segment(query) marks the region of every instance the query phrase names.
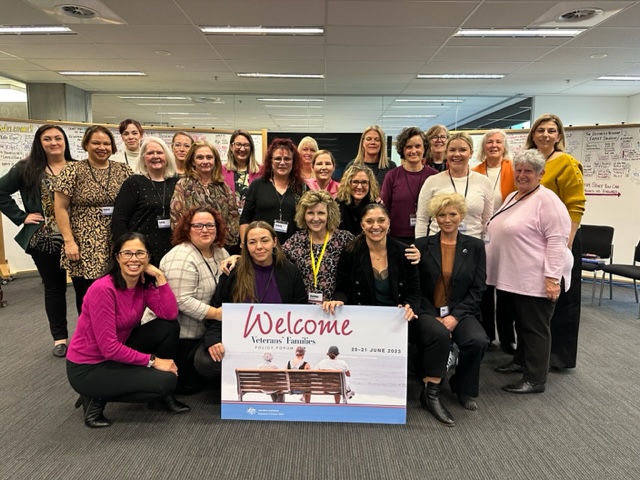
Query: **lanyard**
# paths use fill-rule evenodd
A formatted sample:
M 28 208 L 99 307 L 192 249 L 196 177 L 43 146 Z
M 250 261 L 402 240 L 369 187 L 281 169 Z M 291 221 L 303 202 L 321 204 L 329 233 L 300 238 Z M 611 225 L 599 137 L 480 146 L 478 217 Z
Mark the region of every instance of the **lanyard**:
M 313 242 L 310 234 L 310 255 L 312 270 L 314 281 L 314 287 L 317 287 L 317 278 L 323 257 L 328 243 L 329 237 L 329 233 L 327 230 L 325 237 L 322 249 L 319 257 L 317 263 L 315 261 L 313 249 Z
M 256 303 L 262 303 L 268 291 L 271 281 L 272 281 L 275 269 L 275 265 L 272 265 L 272 267 L 269 278 L 262 295 L 261 298 L 258 294 L 258 302 Z
M 517 194 L 517 192 L 511 196 L 507 202 L 495 213 L 492 216 L 487 223 L 485 230 L 488 228 L 490 221 L 500 214 L 517 205 L 517 204 L 528 196 L 532 194 L 539 189 L 540 185 L 538 185 L 532 190 L 523 195 L 520 199 L 516 200 L 512 205 L 511 202 Z
M 163 182 L 163 193 L 161 198 L 160 195 L 157 189 L 156 190 L 155 182 L 151 179 L 149 177 L 149 179 L 156 194 L 161 200 L 162 210 L 162 218 L 165 218 L 165 205 L 166 185 L 166 178 Z
M 193 246 L 198 252 L 201 256 L 205 264 L 212 275 L 212 277 L 214 284 L 214 292 L 217 287 L 218 283 L 218 278 L 217 280 L 216 275 L 213 270 L 211 266 L 211 265 L 207 259 L 198 248 L 194 245 Z M 213 256 L 211 260 L 214 260 Z
M 86 165 L 88 165 L 91 176 L 94 182 L 102 188 L 106 192 L 107 200 L 114 201 L 109 193 L 109 187 L 111 180 L 111 169 L 112 165 L 111 161 L 108 161 L 108 169 L 106 186 L 101 184 L 97 179 L 94 172 L 93 168 L 88 160 Z
M 279 220 L 282 220 L 282 208 L 283 202 L 287 195 L 289 191 L 289 186 L 287 186 L 287 188 L 283 194 L 281 195 L 279 194 L 274 181 L 273 185 L 274 187 L 274 192 L 278 201 L 279 205 Z
M 502 164 L 501 164 L 498 174 L 493 187 L 493 191 L 497 190 L 496 189 L 497 184 L 500 179 L 502 167 Z M 489 168 L 487 164 L 486 171 L 486 175 L 488 179 L 489 177 Z
M 465 190 L 464 196 L 466 200 L 468 191 L 469 181 L 470 170 L 468 167 L 467 176 Z M 457 189 L 455 183 L 451 175 L 450 170 L 447 170 L 452 185 L 456 194 L 457 192 L 458 194 Z

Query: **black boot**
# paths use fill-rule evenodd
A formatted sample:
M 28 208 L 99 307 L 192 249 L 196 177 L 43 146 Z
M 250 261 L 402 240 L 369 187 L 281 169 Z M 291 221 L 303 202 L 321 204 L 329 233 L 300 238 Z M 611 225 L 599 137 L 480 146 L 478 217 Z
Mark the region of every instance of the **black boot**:
M 86 407 L 84 417 L 85 425 L 91 428 L 96 428 L 107 427 L 111 425 L 111 422 L 102 414 L 107 402 L 102 399 L 94 399 L 90 399 Z
M 74 405 L 76 409 L 80 407 L 81 405 L 83 408 L 83 415 L 86 411 L 88 405 L 90 401 L 90 398 L 86 396 L 82 395 L 80 395 Z
M 425 386 L 420 396 L 420 401 L 422 408 L 428 411 L 433 415 L 435 419 L 447 426 L 455 426 L 455 422 L 450 413 L 442 404 L 440 400 L 440 384 L 436 384 L 429 381 Z
M 147 406 L 151 409 L 162 409 L 168 412 L 176 414 L 186 413 L 191 411 L 190 407 L 174 398 L 172 394 L 155 401 L 149 402 Z
M 451 389 L 452 393 L 457 397 L 459 402 L 462 407 L 468 410 L 475 411 L 478 407 L 476 401 L 471 396 L 457 392 L 457 380 L 455 374 L 450 377 L 449 382 Z

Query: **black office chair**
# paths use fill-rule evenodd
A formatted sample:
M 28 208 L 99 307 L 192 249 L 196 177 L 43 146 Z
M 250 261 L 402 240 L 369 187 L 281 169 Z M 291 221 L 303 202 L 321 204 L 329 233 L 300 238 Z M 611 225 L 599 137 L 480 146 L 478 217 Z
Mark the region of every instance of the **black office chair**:
M 582 255 L 583 259 L 588 255 L 596 255 L 600 260 L 604 260 L 611 264 L 613 257 L 613 244 L 614 228 L 610 226 L 590 225 L 582 225 L 580 229 L 582 241 Z M 591 304 L 594 305 L 597 279 L 597 271 L 602 270 L 605 264 L 586 261 L 583 260 L 581 269 L 585 271 L 593 272 L 593 283 Z M 610 295 L 612 299 L 612 274 L 609 275 Z
M 635 298 L 636 303 L 638 303 L 638 298 L 637 281 L 640 280 L 640 265 L 637 265 L 637 262 L 640 262 L 640 241 L 635 247 L 633 264 L 613 264 L 605 265 L 601 268 L 603 272 L 601 282 L 599 305 L 601 304 L 602 294 L 605 274 L 615 275 L 628 278 L 633 279 Z M 640 308 L 639 306 L 638 319 L 640 319 Z

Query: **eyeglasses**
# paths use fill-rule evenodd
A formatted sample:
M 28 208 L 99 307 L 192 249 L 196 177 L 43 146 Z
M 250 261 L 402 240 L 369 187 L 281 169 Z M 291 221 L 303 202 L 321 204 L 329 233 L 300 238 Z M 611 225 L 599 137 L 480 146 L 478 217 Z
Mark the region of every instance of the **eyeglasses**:
M 431 137 L 430 136 L 430 140 L 439 140 L 444 141 L 448 139 L 448 136 L 446 135 L 435 135 Z
M 237 148 L 240 149 L 247 149 L 247 150 L 251 148 L 251 145 L 248 143 L 244 143 L 234 142 L 232 145 Z
M 283 163 L 281 162 L 287 163 L 292 162 L 293 158 L 291 157 L 273 157 L 273 163 Z
M 202 223 L 194 223 L 190 225 L 194 230 L 199 231 L 201 231 L 206 228 L 208 230 L 212 230 L 216 229 L 216 224 L 214 223 L 208 223 L 204 224 Z
M 192 146 L 191 145 L 190 143 L 172 143 L 173 147 L 178 148 L 183 148 L 188 149 Z
M 135 255 L 136 258 L 140 260 L 144 260 L 148 257 L 149 253 L 148 251 L 140 250 L 134 252 L 126 250 L 119 252 L 118 254 L 121 258 L 125 260 L 129 260 Z
M 354 187 L 356 187 L 360 185 L 363 186 L 368 186 L 370 182 L 367 180 L 351 180 L 350 184 Z

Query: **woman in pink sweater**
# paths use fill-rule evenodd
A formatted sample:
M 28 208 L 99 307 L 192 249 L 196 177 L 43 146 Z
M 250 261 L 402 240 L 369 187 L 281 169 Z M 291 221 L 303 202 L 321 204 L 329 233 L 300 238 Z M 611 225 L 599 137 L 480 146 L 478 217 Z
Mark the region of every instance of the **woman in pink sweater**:
M 147 306 L 161 318 L 174 320 L 178 315 L 177 302 L 162 272 L 149 263 L 151 252 L 150 245 L 144 235 L 137 233 L 126 233 L 116 241 L 106 274 L 92 284 L 84 298 L 82 312 L 67 353 L 67 375 L 72 388 L 81 395 L 75 407 L 83 406 L 85 424 L 92 428 L 109 426 L 110 422 L 102 414 L 107 402 L 153 402 L 173 413 L 189 412 L 189 407 L 175 400 L 172 395 L 177 382 L 177 368 L 173 360 L 178 347 L 179 325 L 176 321 L 155 320 L 140 326 L 140 321 Z
M 512 313 L 515 320 L 517 337 L 517 349 L 513 361 L 495 369 L 501 373 L 523 373 L 523 378 L 518 382 L 502 387 L 506 392 L 523 394 L 543 392 L 549 367 L 551 343 L 550 322 L 560 291 L 562 277 L 568 283 L 573 260 L 567 245 L 571 227 L 569 214 L 560 199 L 550 190 L 540 185 L 545 166 L 545 158 L 537 150 L 526 150 L 515 156 L 514 162 L 515 179 L 517 191 L 508 195 L 501 207 L 491 218 L 484 236 L 487 254 L 487 284 L 495 286 L 497 291 L 497 309 L 505 308 Z

